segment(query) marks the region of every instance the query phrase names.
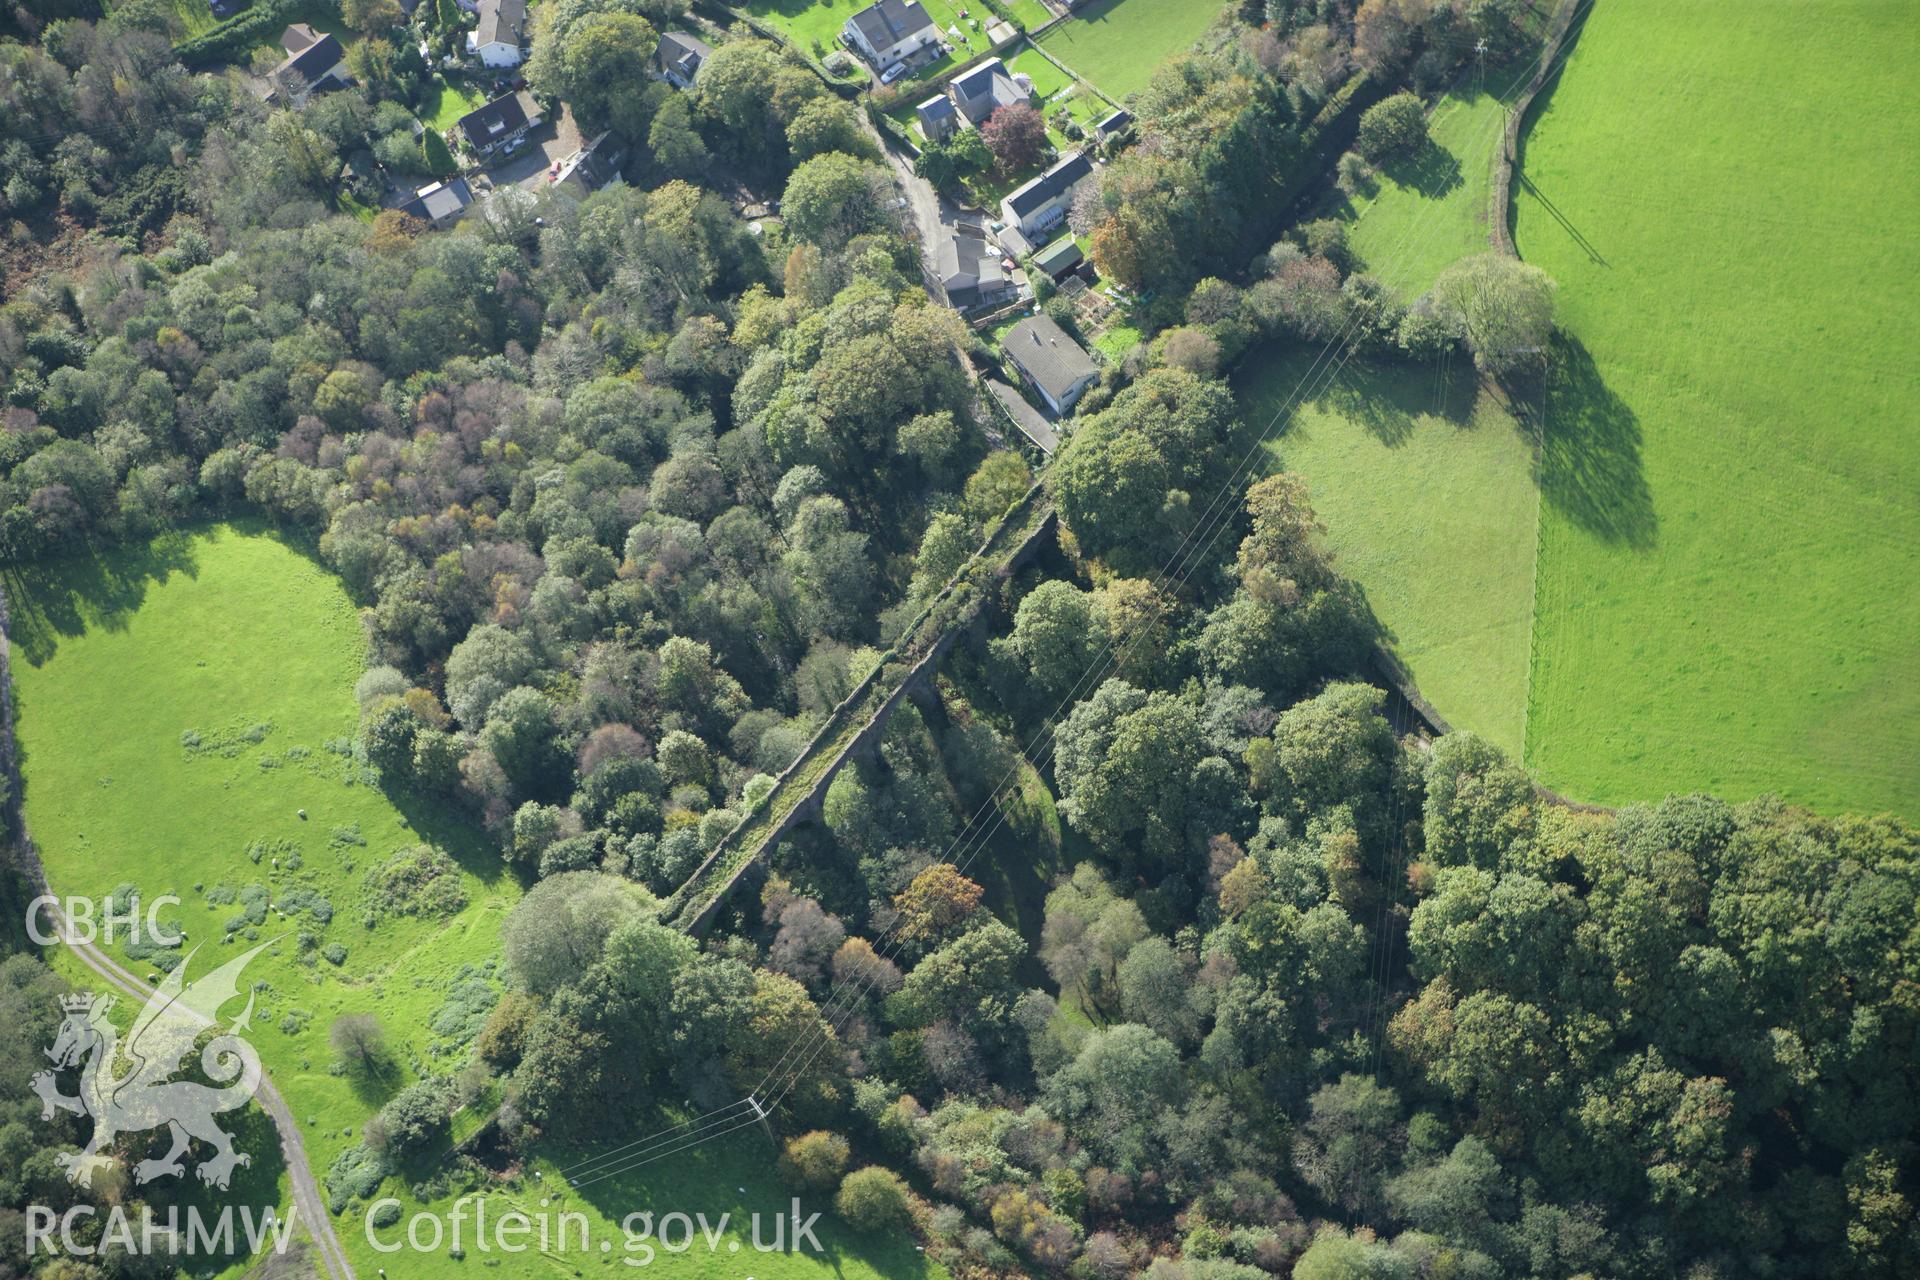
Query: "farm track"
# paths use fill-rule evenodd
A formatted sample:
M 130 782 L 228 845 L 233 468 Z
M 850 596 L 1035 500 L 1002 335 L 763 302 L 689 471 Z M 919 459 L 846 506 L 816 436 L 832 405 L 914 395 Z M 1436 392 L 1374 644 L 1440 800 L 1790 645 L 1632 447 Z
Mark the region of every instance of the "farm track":
M 308 1230 L 318 1250 L 322 1267 L 329 1280 L 356 1280 L 356 1274 L 335 1233 L 324 1195 L 313 1175 L 305 1145 L 294 1115 L 263 1069 L 255 1098 L 275 1127 L 289 1179 L 296 1215 L 306 1220 Z M 25 822 L 14 737 L 7 598 L 0 588 L 0 776 L 8 785 L 7 816 L 15 833 L 19 868 L 36 894 L 52 894 L 45 871 Z M 66 945 L 87 968 L 119 992 L 143 1003 L 153 994 L 153 989 L 92 943 L 69 940 Z

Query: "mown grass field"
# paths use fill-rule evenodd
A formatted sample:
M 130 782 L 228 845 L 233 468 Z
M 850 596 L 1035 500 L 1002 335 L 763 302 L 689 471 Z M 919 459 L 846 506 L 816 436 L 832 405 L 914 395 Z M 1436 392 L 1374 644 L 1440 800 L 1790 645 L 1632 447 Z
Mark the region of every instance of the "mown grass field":
M 1477 395 L 1472 368 L 1456 365 L 1448 379 L 1419 367 L 1365 368 L 1354 362 L 1329 383 L 1330 367 L 1314 368 L 1314 351 L 1297 351 L 1276 359 L 1250 362 L 1237 390 L 1249 429 L 1266 429 L 1276 466 L 1304 476 L 1340 570 L 1361 585 L 1396 654 L 1425 695 L 1456 727 L 1472 729 L 1519 757 L 1524 741 L 1528 634 L 1532 622 L 1534 538 L 1539 501 L 1529 477 L 1532 449 L 1506 411 Z
M 1050 53 L 1115 101 L 1146 87 L 1155 70 L 1168 59 L 1188 48 L 1211 24 L 1222 8 L 1212 0 L 1096 0 L 1047 30 L 1038 38 Z
M 298 1120 L 318 1177 L 386 1098 L 422 1075 L 450 1070 L 464 1055 L 435 1024 L 463 970 L 497 956 L 499 925 L 521 890 L 494 850 L 456 816 L 430 807 L 397 807 L 340 752 L 357 726 L 353 687 L 364 662 L 359 618 L 337 580 L 298 551 L 261 531 L 225 526 L 163 539 L 149 547 L 4 570 L 14 618 L 14 666 L 28 818 L 56 893 L 100 899 L 125 883 L 185 900 L 162 918 L 185 929 L 194 977 L 260 942 L 283 938 L 251 964 L 245 978 L 264 981 L 249 1037 Z M 840 1277 L 856 1280 L 935 1274 L 905 1242 L 852 1238 L 824 1218 L 818 1231 L 827 1255 L 755 1253 L 742 1212 L 789 1205 L 757 1127 L 583 1190 L 566 1206 L 587 1212 L 594 1256 L 565 1258 L 564 1268 L 606 1264 L 599 1242 L 625 1257 L 619 1220 L 636 1210 L 734 1215 L 713 1251 L 661 1252 L 651 1268 L 676 1276 Z M 368 928 L 366 871 L 397 848 L 425 841 L 456 858 L 468 905 L 447 919 L 382 917 Z M 338 1216 L 335 1228 L 361 1275 L 454 1276 L 484 1261 L 468 1240 L 466 1263 L 447 1252 L 383 1254 L 370 1245 L 359 1210 Z M 393 1061 L 377 1074 L 337 1071 L 327 1037 L 335 1016 L 370 1011 L 382 1020 Z M 223 941 L 240 904 L 209 902 L 209 889 L 258 886 L 278 905 L 302 888 L 326 897 L 334 912 L 324 925 L 306 908 L 284 919 L 270 906 L 255 933 Z M 286 1183 L 264 1115 L 247 1111 L 238 1145 L 256 1158 L 237 1184 L 251 1205 L 286 1197 Z M 542 1155 L 514 1181 L 484 1188 L 492 1216 L 517 1205 L 538 1212 L 542 1189 L 589 1152 Z M 494 1259 L 509 1276 L 547 1274 L 562 1261 L 536 1253 Z M 340 966 L 303 949 L 301 931 L 348 948 Z M 406 1187 L 430 1166 L 384 1185 L 412 1213 L 421 1207 Z M 54 961 L 78 987 L 95 985 L 79 962 L 62 951 Z M 151 971 L 117 946 L 111 949 L 141 977 Z M 451 1194 L 427 1207 L 442 1215 L 453 1207 Z
M 1920 24 L 1901 0 L 1818 5 L 1610 0 L 1596 7 L 1560 80 L 1530 121 L 1514 217 L 1519 251 L 1559 280 L 1561 320 L 1576 340 L 1549 396 L 1528 757 L 1541 779 L 1584 800 L 1620 801 L 1703 787 L 1737 799 L 1768 790 L 1826 809 L 1920 811 L 1920 366 L 1912 358 L 1920 318 L 1920 164 L 1912 69 L 1920 55 Z

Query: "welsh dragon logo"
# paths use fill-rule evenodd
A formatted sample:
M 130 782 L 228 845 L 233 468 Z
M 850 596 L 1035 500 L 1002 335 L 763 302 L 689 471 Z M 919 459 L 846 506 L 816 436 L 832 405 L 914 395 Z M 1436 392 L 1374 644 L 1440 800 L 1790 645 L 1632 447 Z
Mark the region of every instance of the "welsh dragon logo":
M 55 1068 L 38 1072 L 30 1083 L 43 1102 L 43 1119 L 51 1119 L 57 1109 L 92 1118 L 94 1130 L 86 1148 L 57 1156 L 70 1182 L 89 1187 L 95 1171 L 113 1164 L 109 1148 L 118 1135 L 168 1127 L 172 1146 L 165 1156 L 138 1161 L 133 1170 L 136 1184 L 183 1174 L 191 1138 L 209 1145 L 216 1153 L 195 1170 L 204 1183 L 226 1190 L 236 1166 L 250 1165 L 250 1156 L 234 1150 L 232 1137 L 215 1123 L 215 1115 L 243 1108 L 256 1092 L 263 1073 L 255 1050 L 238 1035 L 248 1027 L 255 1000 L 251 991 L 239 1021 L 207 1041 L 198 1056 L 206 1076 L 224 1087 L 173 1079 L 202 1035 L 216 1026 L 219 1008 L 237 997 L 240 971 L 270 942 L 254 948 L 187 985 L 183 977 L 198 946 L 165 979 L 144 1004 L 123 1045 L 108 1015 L 116 998 L 88 993 L 61 997 L 65 1018 L 47 1055 Z M 61 1094 L 56 1073 L 80 1067 L 78 1093 Z

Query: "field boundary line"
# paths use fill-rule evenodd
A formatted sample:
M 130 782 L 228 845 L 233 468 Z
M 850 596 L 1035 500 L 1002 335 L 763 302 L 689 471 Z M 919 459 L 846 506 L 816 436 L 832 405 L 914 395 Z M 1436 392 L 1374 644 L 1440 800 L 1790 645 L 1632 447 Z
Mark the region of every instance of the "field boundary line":
M 1541 50 L 1539 67 L 1526 89 L 1508 108 L 1508 118 L 1494 163 L 1494 173 L 1490 185 L 1488 219 L 1489 239 L 1494 250 L 1510 258 L 1520 258 L 1511 231 L 1511 190 L 1517 164 L 1523 122 L 1536 96 L 1564 67 L 1567 60 L 1560 53 L 1572 30 L 1575 16 L 1582 8 L 1581 0 L 1561 0 Z M 1592 6 L 1588 5 L 1586 11 L 1590 17 Z

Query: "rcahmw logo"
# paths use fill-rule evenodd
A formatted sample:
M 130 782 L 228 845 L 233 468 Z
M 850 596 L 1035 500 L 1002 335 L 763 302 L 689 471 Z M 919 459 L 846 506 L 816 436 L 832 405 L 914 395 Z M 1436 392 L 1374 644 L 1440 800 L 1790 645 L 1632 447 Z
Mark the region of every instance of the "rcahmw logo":
M 227 1031 L 210 1038 L 198 1056 L 202 1071 L 215 1085 L 174 1079 L 202 1034 L 216 1026 L 220 1007 L 237 997 L 239 976 L 249 962 L 274 942 L 269 940 L 191 983 L 183 981 L 197 947 L 154 990 L 133 1022 L 124 1050 L 108 1014 L 115 998 L 86 993 L 61 997 L 64 1017 L 48 1055 L 54 1067 L 34 1074 L 30 1084 L 41 1099 L 43 1120 L 63 1110 L 92 1121 L 92 1135 L 83 1150 L 60 1152 L 56 1158 L 71 1183 L 90 1187 L 94 1173 L 113 1164 L 112 1146 L 118 1137 L 166 1127 L 172 1144 L 164 1156 L 140 1160 L 132 1167 L 136 1185 L 183 1174 L 191 1139 L 213 1149 L 194 1171 L 203 1183 L 225 1190 L 236 1167 L 251 1164 L 214 1117 L 243 1107 L 253 1098 L 262 1077 L 257 1052 L 239 1034 L 247 1029 L 254 1002 L 251 992 L 241 1018 Z M 62 1092 L 61 1074 L 78 1070 L 74 1093 Z
M 29 1206 L 26 1212 L 27 1255 L 49 1254 L 85 1257 L 114 1250 L 142 1256 L 233 1256 L 238 1245 L 253 1257 L 269 1244 L 276 1254 L 286 1252 L 294 1223 L 294 1209 L 282 1219 L 271 1205 L 261 1208 L 225 1206 L 211 1216 L 190 1205 L 183 1215 L 178 1207 L 169 1207 L 163 1215 L 142 1204 L 137 1220 L 120 1205 L 109 1206 L 104 1215 L 92 1205 L 81 1204 L 60 1212 L 42 1205 Z M 80 1223 L 101 1216 L 104 1224 L 97 1242 L 91 1243 L 75 1234 Z

